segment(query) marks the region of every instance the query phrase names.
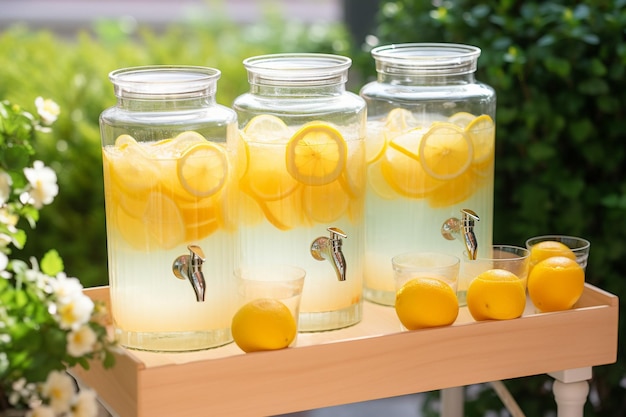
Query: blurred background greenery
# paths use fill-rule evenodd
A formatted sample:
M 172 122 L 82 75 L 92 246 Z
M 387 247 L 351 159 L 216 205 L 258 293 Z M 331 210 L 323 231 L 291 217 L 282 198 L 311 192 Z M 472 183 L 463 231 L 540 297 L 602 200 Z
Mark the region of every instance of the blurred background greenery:
M 583 236 L 592 242 L 587 281 L 625 298 L 626 288 L 622 281 L 626 265 L 626 84 L 626 0 L 595 0 L 592 7 L 575 0 L 484 0 L 478 4 L 470 0 L 428 1 L 419 0 L 373 1 L 344 0 L 345 22 L 297 23 L 271 6 L 258 22 L 241 25 L 222 15 L 174 23 L 158 30 L 140 25 L 129 29 L 123 20 L 100 20 L 71 37 L 16 24 L 0 32 L 0 97 L 27 106 L 38 96 L 55 99 L 63 111 L 51 134 L 39 135 L 38 156 L 58 172 L 60 194 L 52 205 L 43 210 L 36 231 L 31 232 L 24 256 L 39 256 L 48 249 L 57 247 L 66 264 L 66 270 L 89 286 L 107 284 L 104 203 L 98 114 L 116 102 L 107 75 L 111 70 L 129 66 L 155 64 L 179 64 L 211 66 L 221 69 L 217 100 L 227 106 L 248 87 L 241 60 L 252 55 L 280 52 L 329 52 L 353 57 L 349 88 L 355 92 L 376 75 L 369 50 L 378 44 L 416 42 L 452 42 L 476 45 L 482 49 L 477 78 L 495 88 L 498 97 L 494 242 L 522 245 L 529 236 L 554 233 Z M 618 364 L 594 368 L 591 395 L 585 410 L 585 416 L 626 416 L 624 349 L 619 345 Z M 527 416 L 548 416 L 555 405 L 547 376 L 539 376 L 506 381 Z M 503 408 L 491 390 L 478 390 L 466 403 L 466 416 L 486 416 Z M 435 395 L 426 404 L 425 415 L 434 415 Z M 623 312 L 618 335 L 624 336 Z

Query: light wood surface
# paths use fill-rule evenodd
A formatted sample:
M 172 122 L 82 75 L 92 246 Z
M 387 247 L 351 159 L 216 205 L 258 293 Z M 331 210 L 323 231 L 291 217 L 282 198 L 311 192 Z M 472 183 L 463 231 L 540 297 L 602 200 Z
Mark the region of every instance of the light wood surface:
M 587 283 L 583 296 L 573 310 L 553 313 L 536 314 L 530 301 L 523 317 L 515 320 L 475 322 L 463 307 L 454 326 L 407 332 L 401 331 L 394 309 L 365 302 L 362 322 L 349 328 L 327 332 L 299 334 L 296 346 L 285 350 L 244 354 L 235 344 L 200 352 L 166 354 L 121 350 L 114 369 L 104 370 L 96 362 L 88 372 L 78 367 L 71 372 L 85 384 L 97 390 L 100 397 L 122 417 L 136 417 L 168 415 L 203 416 L 212 415 L 247 416 L 271 415 L 485 382 L 613 363 L 617 355 L 618 298 Z M 108 287 L 86 290 L 92 298 L 108 301 Z

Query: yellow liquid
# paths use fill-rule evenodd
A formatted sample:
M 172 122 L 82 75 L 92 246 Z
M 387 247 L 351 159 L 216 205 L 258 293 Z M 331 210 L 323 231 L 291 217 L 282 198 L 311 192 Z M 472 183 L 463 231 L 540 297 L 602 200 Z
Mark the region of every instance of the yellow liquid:
M 391 262 L 392 256 L 413 251 L 434 251 L 452 254 L 462 259 L 467 256 L 462 242 L 458 240 L 448 241 L 441 235 L 441 227 L 446 220 L 452 217 L 461 218 L 461 209 L 468 208 L 476 212 L 482 220 L 475 223 L 475 232 L 479 245 L 479 254 L 488 253 L 492 243 L 494 163 L 494 150 L 495 128 L 480 132 L 483 142 L 474 144 L 468 155 L 469 161 L 464 161 L 462 157 L 451 162 L 460 166 L 436 166 L 436 178 L 429 174 L 423 166 L 424 158 L 420 158 L 420 146 L 424 136 L 436 124 L 421 126 L 408 124 L 400 126 L 384 121 L 368 121 L 367 156 L 366 227 L 365 283 L 364 298 L 385 305 L 395 305 L 395 286 Z M 465 135 L 464 128 L 444 130 L 437 139 L 434 134 L 427 140 L 432 140 L 433 148 L 438 138 L 453 149 L 457 145 L 447 136 Z M 464 302 L 466 287 L 458 287 L 459 301 Z M 425 162 L 433 164 L 437 157 L 430 155 Z M 449 123 L 444 120 L 436 123 Z
M 287 169 L 286 140 L 247 141 L 247 168 L 239 181 L 240 195 L 240 240 L 242 251 L 242 264 L 251 265 L 291 264 L 305 269 L 306 273 L 300 307 L 299 331 L 320 331 L 344 327 L 357 323 L 361 318 L 361 302 L 363 279 L 363 230 L 365 187 L 364 164 L 364 140 L 347 140 L 346 165 L 319 184 L 313 185 L 304 183 L 293 177 Z M 310 249 L 312 242 L 320 236 L 330 237 L 327 227 L 337 227 L 347 234 L 347 238 L 343 239 L 342 249 L 347 265 L 346 281 L 339 281 L 329 260 L 319 261 L 313 258 Z
M 233 277 L 235 233 L 234 220 L 230 214 L 232 199 L 228 154 L 220 145 L 202 145 L 193 152 L 188 151 L 198 142 L 173 139 L 149 143 L 138 143 L 126 136 L 114 145 L 103 148 L 103 158 L 112 314 L 117 334 L 122 345 L 130 348 L 159 351 L 182 351 L 203 349 L 222 345 L 231 341 L 230 322 L 235 306 L 236 289 Z M 172 270 L 173 261 L 180 255 L 189 255 L 189 244 L 199 245 L 206 257 L 202 269 L 206 282 L 205 302 L 197 302 L 194 291 L 188 280 L 177 279 Z M 193 176 L 197 174 L 214 179 L 198 181 Z M 204 165 L 220 172 L 204 172 Z

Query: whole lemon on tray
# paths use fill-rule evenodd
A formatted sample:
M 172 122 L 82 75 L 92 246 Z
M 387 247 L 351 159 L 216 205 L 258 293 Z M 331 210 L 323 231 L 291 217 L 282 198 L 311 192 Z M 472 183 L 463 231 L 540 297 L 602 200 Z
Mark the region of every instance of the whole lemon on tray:
M 480 273 L 470 284 L 467 291 L 467 306 L 473 318 L 478 321 L 491 319 L 500 320 L 514 319 L 520 317 L 524 312 L 526 301 L 526 294 L 523 281 L 518 276 L 511 272 L 503 269 L 492 269 Z
M 536 264 L 530 272 L 528 278 L 528 291 L 530 298 L 535 306 L 539 311 L 546 312 L 565 310 L 572 308 L 582 294 L 584 289 L 585 277 L 584 270 L 575 260 L 562 256 L 556 256 L 547 258 Z
M 231 330 L 234 341 L 243 351 L 248 352 L 283 349 L 289 346 L 296 337 L 297 329 L 297 324 L 289 308 L 279 300 L 268 298 L 260 298 L 249 302 L 241 307 L 233 316 Z
M 456 320 L 459 312 L 458 300 L 452 287 L 444 281 L 436 278 L 421 277 L 409 280 L 396 292 L 395 309 L 398 317 L 405 328 L 409 330 L 450 325 Z

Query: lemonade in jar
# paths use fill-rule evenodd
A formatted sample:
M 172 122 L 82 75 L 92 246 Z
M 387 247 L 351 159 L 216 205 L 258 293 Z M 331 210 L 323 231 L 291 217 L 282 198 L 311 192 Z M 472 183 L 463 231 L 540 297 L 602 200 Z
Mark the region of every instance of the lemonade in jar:
M 365 102 L 356 95 L 345 91 L 347 72 L 351 62 L 348 58 L 322 54 L 277 54 L 250 58 L 245 61 L 251 91 L 235 99 L 234 108 L 238 115 L 240 131 L 240 148 L 246 151 L 246 167 L 240 174 L 239 180 L 241 260 L 243 265 L 268 265 L 280 263 L 289 263 L 305 268 L 307 277 L 303 289 L 299 318 L 299 331 L 320 331 L 344 327 L 360 322 L 362 305 L 365 181 Z
M 394 305 L 395 296 L 391 258 L 398 253 L 420 250 L 438 251 L 464 258 L 468 257 L 466 246 L 457 240 L 451 241 L 442 236 L 442 225 L 449 220 L 461 217 L 462 211 L 476 213 L 479 219 L 473 229 L 478 246 L 478 255 L 492 246 L 495 137 L 495 93 L 490 87 L 476 81 L 474 75 L 480 50 L 472 46 L 452 44 L 400 44 L 377 47 L 372 51 L 378 74 L 377 80 L 364 86 L 360 93 L 367 103 L 368 113 L 366 148 L 367 181 L 366 212 L 365 298 L 384 305 Z M 460 302 L 464 305 L 465 289 L 460 287 L 458 293 Z
M 216 69 L 192 67 L 140 67 L 118 70 L 109 74 L 119 101 L 117 105 L 104 111 L 101 117 L 101 125 L 111 307 L 116 334 L 123 346 L 136 349 L 158 351 L 189 351 L 219 346 L 231 342 L 230 323 L 235 304 L 236 288 L 232 276 L 235 262 L 236 232 L 234 179 L 236 116 L 232 110 L 214 102 L 215 86 L 220 74 Z

